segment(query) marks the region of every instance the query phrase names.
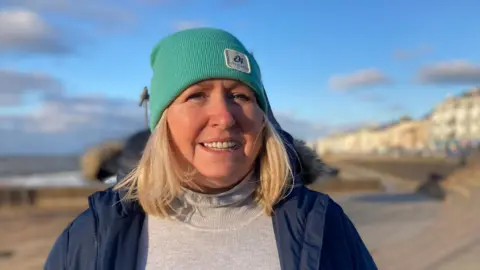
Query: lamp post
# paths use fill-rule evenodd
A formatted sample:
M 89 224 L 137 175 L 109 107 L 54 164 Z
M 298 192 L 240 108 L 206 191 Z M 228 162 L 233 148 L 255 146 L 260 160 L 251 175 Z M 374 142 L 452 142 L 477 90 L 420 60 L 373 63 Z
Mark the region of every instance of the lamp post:
M 147 128 L 148 128 L 149 124 L 148 119 L 148 107 L 149 97 L 148 88 L 145 86 L 140 97 L 140 99 L 139 106 L 143 106 L 144 108 L 145 116 L 145 120 Z

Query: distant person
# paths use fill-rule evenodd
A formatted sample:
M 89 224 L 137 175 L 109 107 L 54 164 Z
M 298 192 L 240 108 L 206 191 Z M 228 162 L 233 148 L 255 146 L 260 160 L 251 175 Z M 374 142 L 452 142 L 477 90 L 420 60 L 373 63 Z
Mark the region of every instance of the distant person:
M 375 264 L 353 224 L 338 205 L 326 195 L 309 190 L 303 183 L 310 181 L 305 174 L 301 174 L 301 163 L 293 145 L 293 138 L 280 127 L 273 116 L 264 88 L 257 62 L 237 38 L 224 31 L 210 28 L 196 28 L 175 33 L 163 39 L 155 46 L 151 55 L 153 74 L 150 90 L 150 127 L 152 131 L 138 166 L 113 188 L 90 196 L 90 207 L 72 222 L 59 237 L 52 249 L 45 265 L 45 269 L 255 269 L 376 269 Z
M 427 180 L 423 183 L 416 189 L 416 193 L 425 195 L 426 196 L 434 199 L 441 200 L 445 200 L 447 195 L 445 190 L 442 186 L 442 181 L 444 180 L 444 176 L 441 175 L 437 173 L 433 172 L 434 173 L 429 173 Z

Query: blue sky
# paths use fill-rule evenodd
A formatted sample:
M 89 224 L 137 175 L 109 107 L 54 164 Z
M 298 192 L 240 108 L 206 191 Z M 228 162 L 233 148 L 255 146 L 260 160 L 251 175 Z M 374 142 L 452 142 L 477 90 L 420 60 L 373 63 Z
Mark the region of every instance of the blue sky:
M 15 119 L 15 129 L 29 115 L 39 115 L 53 122 L 59 113 L 47 114 L 46 104 L 88 96 L 93 97 L 103 96 L 103 100 L 136 101 L 144 85 L 148 85 L 150 79 L 149 56 L 151 48 L 161 38 L 180 29 L 199 26 L 210 26 L 228 30 L 240 38 L 254 53 L 262 69 L 265 84 L 275 112 L 308 139 L 325 134 L 331 131 L 367 123 L 388 121 L 407 114 L 417 118 L 426 113 L 449 93 L 455 94 L 480 84 L 480 15 L 480 1 L 413 1 L 347 0 L 327 1 L 272 1 L 234 0 L 196 1 L 140 0 L 102 1 L 86 0 L 82 3 L 65 0 L 0 0 L 0 8 L 3 13 L 23 12 L 37 26 L 22 34 L 17 34 L 27 22 L 10 18 L 3 24 L 17 31 L 6 31 L 13 38 L 0 40 L 0 69 L 24 75 L 26 81 L 33 72 L 41 72 L 48 82 L 43 81 L 39 91 L 33 91 L 38 80 L 21 87 L 22 96 L 20 102 L 11 93 L 7 93 L 15 102 L 11 104 L 3 103 L 0 116 L 4 124 Z M 60 90 L 47 92 L 58 81 Z M 51 96 L 62 96 L 62 98 L 46 98 L 46 93 Z M 21 41 L 31 45 L 22 47 Z M 32 125 L 31 121 L 20 128 Z M 33 46 L 34 41 L 41 45 Z

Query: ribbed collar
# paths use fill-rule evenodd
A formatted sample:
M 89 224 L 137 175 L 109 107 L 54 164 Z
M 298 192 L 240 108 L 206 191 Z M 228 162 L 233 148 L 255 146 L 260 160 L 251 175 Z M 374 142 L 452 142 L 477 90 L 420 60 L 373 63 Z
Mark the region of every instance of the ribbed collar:
M 229 190 L 221 193 L 215 194 L 205 194 L 193 191 L 187 188 L 183 188 L 184 192 L 180 199 L 193 206 L 214 208 L 219 207 L 234 207 L 234 206 L 242 203 L 246 199 L 252 196 L 256 189 L 258 182 L 252 177 L 253 173 L 249 173 L 242 181 Z
M 184 189 L 184 193 L 175 200 L 172 204 L 172 217 L 177 220 L 197 229 L 216 230 L 228 230 L 241 227 L 255 219 L 262 214 L 262 209 L 255 201 L 254 194 L 258 185 L 258 181 L 254 174 L 250 172 L 241 182 L 231 189 L 225 192 L 218 194 L 202 194 L 188 189 Z

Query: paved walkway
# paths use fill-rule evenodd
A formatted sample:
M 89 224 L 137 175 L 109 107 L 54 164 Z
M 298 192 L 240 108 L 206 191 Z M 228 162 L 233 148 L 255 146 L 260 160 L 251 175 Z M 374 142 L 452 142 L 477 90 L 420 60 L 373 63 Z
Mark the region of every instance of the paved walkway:
M 14 212 L 8 211 L 0 211 L 0 226 L 2 230 L 0 230 L 0 269 L 11 270 L 36 270 L 43 269 L 43 265 L 50 250 L 55 240 L 74 217 L 78 215 L 83 209 L 67 209 L 64 211 L 54 210 L 56 211 L 47 211 L 35 210 L 31 211 L 23 210 L 19 210 Z
M 462 270 L 471 269 L 480 269 L 480 193 L 477 189 L 471 198 L 466 198 L 455 194 L 442 206 L 434 223 L 429 226 L 419 234 L 413 237 L 378 250 L 375 256 L 380 269 L 390 270 L 399 269 L 423 269 L 427 270 L 442 269 Z
M 371 250 L 379 268 L 383 270 L 459 270 L 480 269 L 480 189 L 475 189 L 469 199 L 453 193 L 449 200 L 445 202 L 432 201 L 416 195 L 401 193 L 351 195 L 335 197 L 356 225 L 367 246 Z
M 438 202 L 413 193 L 419 183 L 360 166 L 339 162 L 344 173 L 356 176 L 380 178 L 387 189 L 386 193 L 378 194 L 365 194 L 334 196 L 356 225 L 367 246 L 371 250 L 379 268 L 384 270 L 459 270 L 480 269 L 480 189 L 471 189 L 471 196 L 467 198 L 451 192 L 446 202 Z

